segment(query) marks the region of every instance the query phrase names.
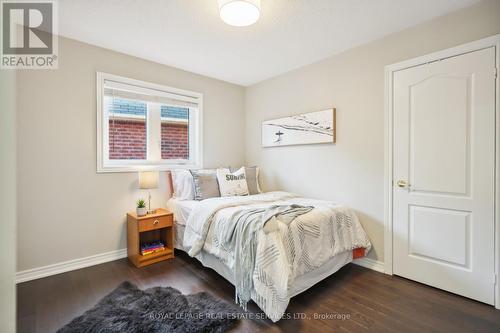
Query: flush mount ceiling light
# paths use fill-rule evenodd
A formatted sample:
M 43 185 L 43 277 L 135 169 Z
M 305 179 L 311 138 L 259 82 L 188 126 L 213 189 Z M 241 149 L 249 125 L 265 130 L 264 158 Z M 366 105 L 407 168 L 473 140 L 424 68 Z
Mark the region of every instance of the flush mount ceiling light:
M 260 15 L 260 0 L 218 0 L 219 6 L 220 16 L 222 20 L 226 23 L 230 25 L 239 27 L 248 26 L 253 24 L 259 19 Z

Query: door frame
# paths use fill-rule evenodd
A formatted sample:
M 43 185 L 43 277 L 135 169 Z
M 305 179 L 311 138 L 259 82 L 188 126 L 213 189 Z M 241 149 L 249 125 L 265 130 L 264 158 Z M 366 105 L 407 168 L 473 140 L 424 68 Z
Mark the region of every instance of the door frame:
M 495 128 L 495 201 L 494 211 L 495 229 L 494 235 L 495 243 L 495 249 L 494 258 L 496 279 L 495 290 L 495 307 L 500 310 L 500 283 L 499 279 L 500 273 L 500 74 L 498 69 L 500 62 L 500 34 L 479 40 L 408 60 L 389 65 L 385 67 L 384 124 L 384 245 L 384 270 L 386 274 L 393 275 L 393 143 L 394 137 L 393 132 L 394 128 L 393 117 L 394 119 L 393 100 L 393 74 L 398 71 L 416 66 L 446 59 L 452 57 L 491 47 L 495 48 L 496 61 Z M 492 76 L 495 75 L 495 69 L 492 69 Z

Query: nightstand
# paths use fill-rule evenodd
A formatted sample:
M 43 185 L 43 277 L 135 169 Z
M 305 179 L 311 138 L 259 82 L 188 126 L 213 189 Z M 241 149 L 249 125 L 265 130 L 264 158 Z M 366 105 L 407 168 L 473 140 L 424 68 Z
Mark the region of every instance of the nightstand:
M 156 213 L 140 217 L 134 212 L 127 213 L 127 236 L 128 244 L 127 251 L 129 260 L 137 267 L 141 267 L 175 257 L 174 256 L 174 238 L 173 213 L 165 209 L 156 209 Z M 141 244 L 161 241 L 165 244 L 165 249 L 157 252 L 144 255 L 141 254 Z

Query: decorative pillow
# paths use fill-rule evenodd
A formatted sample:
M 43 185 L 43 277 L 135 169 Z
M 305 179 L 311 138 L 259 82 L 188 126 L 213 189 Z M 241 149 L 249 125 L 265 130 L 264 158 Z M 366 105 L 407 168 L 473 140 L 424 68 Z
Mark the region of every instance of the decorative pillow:
M 191 170 L 192 175 L 194 183 L 194 200 L 202 200 L 214 197 L 220 197 L 219 186 L 217 180 L 217 174 L 215 169 L 207 169 L 203 170 Z
M 247 183 L 248 191 L 250 195 L 258 194 L 262 193 L 262 192 L 259 185 L 259 167 L 255 166 L 251 167 L 244 167 L 245 169 L 245 174 Z M 240 169 L 232 168 L 231 167 L 231 171 L 234 172 Z
M 262 193 L 259 185 L 259 167 L 255 166 L 253 167 L 245 167 L 245 172 L 248 189 L 250 195 L 258 194 Z
M 176 199 L 181 200 L 194 200 L 194 187 L 193 176 L 189 170 L 171 170 L 172 180 L 172 184 L 174 192 L 173 195 Z
M 245 168 L 243 167 L 236 171 L 232 173 L 229 169 L 217 169 L 217 179 L 219 183 L 219 187 L 221 196 L 240 196 L 249 194 L 248 189 L 245 172 Z

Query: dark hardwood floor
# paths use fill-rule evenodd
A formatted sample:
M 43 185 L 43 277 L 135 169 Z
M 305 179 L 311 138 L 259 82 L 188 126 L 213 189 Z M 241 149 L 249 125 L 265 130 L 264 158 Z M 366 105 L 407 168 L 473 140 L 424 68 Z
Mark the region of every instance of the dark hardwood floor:
M 234 331 L 241 332 L 390 332 L 500 332 L 500 311 L 490 306 L 395 276 L 389 276 L 350 264 L 292 300 L 287 311 L 292 315 L 309 318 L 282 320 L 275 324 L 268 320 L 243 319 Z M 186 294 L 207 291 L 229 302 L 234 302 L 234 287 L 212 270 L 204 267 L 197 261 L 178 251 L 175 259 L 139 269 L 135 268 L 125 259 L 24 283 L 17 285 L 18 305 L 18 332 L 54 332 L 74 317 L 81 314 L 126 279 L 141 288 L 157 286 L 171 286 Z M 325 317 L 313 320 L 315 314 L 337 314 L 338 319 Z M 261 313 L 253 302 L 249 308 L 250 312 Z

